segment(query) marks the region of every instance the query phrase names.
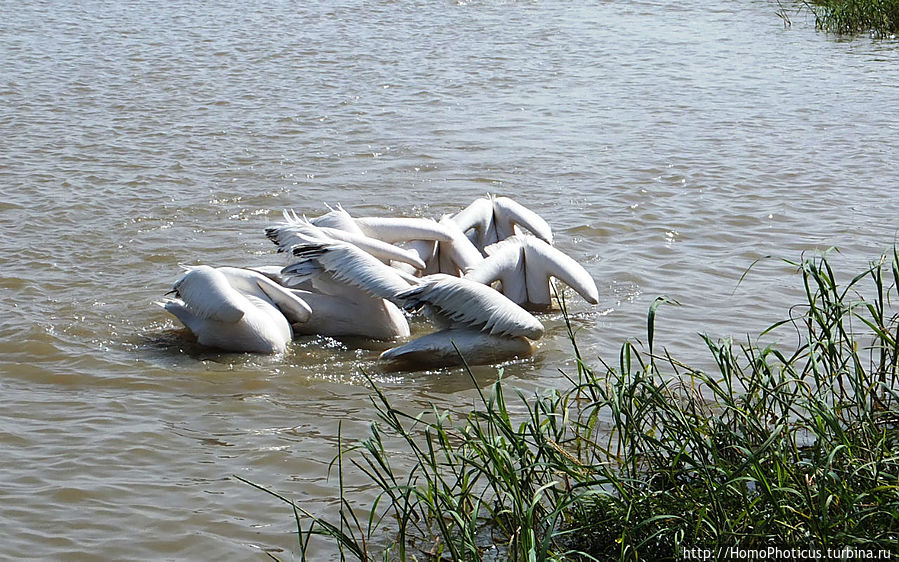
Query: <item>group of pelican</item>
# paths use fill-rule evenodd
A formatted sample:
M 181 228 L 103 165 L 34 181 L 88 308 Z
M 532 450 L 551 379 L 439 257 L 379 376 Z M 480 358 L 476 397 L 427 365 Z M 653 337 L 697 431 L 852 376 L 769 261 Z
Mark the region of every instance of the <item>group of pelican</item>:
M 339 206 L 311 220 L 286 210 L 282 221 L 266 229 L 266 235 L 289 260 L 289 265 L 244 268 L 192 266 L 173 284 L 174 297 L 161 304 L 190 330 L 202 345 L 238 352 L 283 353 L 295 335 L 356 336 L 380 340 L 409 338 L 408 314 L 424 311 L 438 330 L 382 352 L 378 361 L 390 369 L 424 369 L 460 364 L 460 353 L 468 364 L 490 364 L 531 354 L 533 341 L 543 336 L 544 325 L 531 313 L 551 309 L 551 276 L 565 283 L 591 304 L 598 304 L 598 290 L 590 274 L 574 260 L 554 247 L 552 230 L 542 217 L 509 198 L 489 196 L 477 199 L 459 213 L 436 220 L 421 218 L 355 217 Z

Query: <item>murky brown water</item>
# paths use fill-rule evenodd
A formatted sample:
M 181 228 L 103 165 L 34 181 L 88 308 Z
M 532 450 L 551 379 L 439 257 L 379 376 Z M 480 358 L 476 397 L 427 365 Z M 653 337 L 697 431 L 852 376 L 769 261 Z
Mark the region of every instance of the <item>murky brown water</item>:
M 179 273 L 179 264 L 246 265 L 280 263 L 261 231 L 287 207 L 312 215 L 337 202 L 358 214 L 432 216 L 455 211 L 486 192 L 510 195 L 541 213 L 557 231 L 558 245 L 582 262 L 598 281 L 601 306 L 573 306 L 583 353 L 614 357 L 624 337 L 643 337 L 646 309 L 657 295 L 668 294 L 683 305 L 661 312 L 657 340 L 689 358 L 703 359 L 698 332 L 740 336 L 782 318 L 799 294 L 799 280 L 780 262 L 765 262 L 736 287 L 752 261 L 767 254 L 797 259 L 803 251 L 839 246 L 850 272 L 893 245 L 899 224 L 899 42 L 841 41 L 816 32 L 802 14 L 785 30 L 772 2 L 606 2 L 591 6 L 491 1 L 254 3 L 102 2 L 67 3 L 51 1 L 4 7 L 0 31 L 0 480 L 0 554 L 10 558 L 201 559 L 262 557 L 262 547 L 296 552 L 292 516 L 283 504 L 229 477 L 235 473 L 303 501 L 313 511 L 326 514 L 335 504 L 334 482 L 326 480 L 340 422 L 345 438 L 364 436 L 373 411 L 358 372 L 372 368 L 377 352 L 319 338 L 299 339 L 285 358 L 217 354 L 188 343 L 171 318 L 155 305 Z M 383 378 L 384 389 L 413 410 L 430 402 L 462 411 L 475 400 L 466 374 L 448 371 Z M 553 386 L 571 361 L 561 320 L 551 315 L 535 358 L 505 367 L 510 382 L 524 387 Z M 495 380 L 495 368 L 477 369 L 480 384 Z

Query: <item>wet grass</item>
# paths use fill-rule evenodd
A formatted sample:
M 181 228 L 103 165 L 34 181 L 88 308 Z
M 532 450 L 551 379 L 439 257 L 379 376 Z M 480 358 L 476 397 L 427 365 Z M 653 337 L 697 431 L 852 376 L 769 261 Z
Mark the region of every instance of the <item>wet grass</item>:
M 897 553 L 899 526 L 899 316 L 892 311 L 899 295 L 899 256 L 895 251 L 841 285 L 826 255 L 794 263 L 805 287 L 805 301 L 792 308 L 788 318 L 758 335 L 769 340 L 781 333 L 799 343 L 793 348 L 702 338 L 716 367 L 708 372 L 685 365 L 653 343 L 658 312 L 672 301 L 658 298 L 648 310 L 646 343 L 624 342 L 615 362 L 590 365 L 581 355 L 568 323 L 577 372 L 563 373 L 567 388 L 528 395 L 508 387 L 502 378 L 479 396 L 479 407 L 459 419 L 435 406 L 422 413 L 402 412 L 374 385 L 373 401 L 378 417 L 367 440 L 350 448 L 343 443 L 333 465 L 340 496 L 340 510 L 330 518 L 315 517 L 279 494 L 293 508 L 301 557 L 314 535 L 333 539 L 342 558 L 405 560 L 578 560 L 683 560 L 686 549 L 742 549 L 795 548 L 818 550 L 850 548 Z M 346 470 L 361 471 L 380 493 L 371 505 L 359 506 L 344 495 L 343 480 Z
M 870 32 L 877 36 L 883 37 L 893 35 L 899 32 L 899 0 L 814 0 L 807 4 L 816 17 L 816 25 L 819 29 L 838 34 L 853 34 Z

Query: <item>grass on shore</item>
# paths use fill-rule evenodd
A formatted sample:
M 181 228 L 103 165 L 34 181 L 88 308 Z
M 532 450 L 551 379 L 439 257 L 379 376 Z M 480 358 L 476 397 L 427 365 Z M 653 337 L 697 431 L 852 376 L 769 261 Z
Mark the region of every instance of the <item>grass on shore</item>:
M 849 34 L 871 32 L 877 36 L 884 37 L 899 32 L 899 0 L 814 0 L 806 4 L 816 17 L 816 27 L 829 32 L 840 34 Z
M 759 336 L 789 329 L 799 338 L 796 350 L 704 339 L 716 367 L 714 373 L 691 368 L 654 346 L 654 329 L 658 308 L 670 301 L 659 297 L 648 311 L 646 345 L 625 341 L 615 364 L 587 365 L 568 326 L 577 364 L 577 373 L 565 374 L 569 388 L 526 396 L 497 380 L 490 392 L 480 393 L 481 406 L 460 420 L 436 407 L 416 415 L 395 409 L 386 395 L 375 386 L 373 400 L 379 419 L 362 445 L 348 448 L 342 443 L 335 463 L 341 508 L 333 518 L 314 517 L 291 500 L 277 495 L 293 507 L 302 558 L 313 534 L 333 538 L 341 556 L 364 560 L 551 560 L 678 560 L 686 549 L 744 548 L 881 549 L 896 554 L 899 534 L 899 315 L 890 311 L 899 298 L 899 256 L 895 251 L 841 286 L 825 255 L 795 264 L 805 286 L 805 302 L 792 308 L 788 320 L 776 323 Z M 356 507 L 341 485 L 350 466 L 363 473 L 380 492 L 371 506 Z

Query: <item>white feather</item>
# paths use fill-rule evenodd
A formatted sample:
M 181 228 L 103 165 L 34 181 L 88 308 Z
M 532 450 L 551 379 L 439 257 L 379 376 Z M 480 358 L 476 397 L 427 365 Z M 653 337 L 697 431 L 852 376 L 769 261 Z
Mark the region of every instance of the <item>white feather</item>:
M 453 221 L 457 223 L 464 232 L 474 229 L 477 234 L 474 239 L 479 250 L 516 234 L 516 227 L 526 230 L 552 245 L 553 237 L 551 229 L 547 222 L 535 212 L 507 197 L 497 197 L 489 194 L 486 198 L 477 199 L 465 209 L 453 217 Z
M 306 271 L 310 263 L 328 273 L 337 281 L 365 291 L 371 295 L 381 298 L 392 299 L 397 294 L 409 288 L 410 284 L 398 271 L 381 262 L 366 252 L 350 244 L 334 242 L 332 243 L 302 245 L 294 247 L 293 253 L 298 262 L 283 269 L 282 272 L 287 274 Z
M 349 213 L 338 204 L 335 209 L 328 206 L 329 212 L 324 215 L 310 219 L 311 223 L 317 226 L 322 227 L 334 228 L 357 234 L 364 234 Z
M 257 298 L 268 302 L 279 309 L 288 319 L 291 323 L 304 322 L 310 317 L 311 310 L 308 305 L 287 289 L 279 285 L 261 273 L 253 270 L 244 268 L 220 267 L 215 270 L 224 275 L 231 287 L 244 295 L 251 295 Z
M 508 298 L 520 306 L 528 303 L 528 297 L 524 255 L 522 246 L 516 239 L 512 238 L 486 247 L 489 253 L 488 257 L 466 274 L 464 278 L 486 285 L 499 281 L 501 285 L 500 291 Z
M 543 325 L 533 316 L 498 292 L 482 284 L 466 279 L 440 274 L 435 274 L 422 279 L 421 284 L 397 295 L 397 299 L 403 302 L 408 309 L 415 309 L 427 304 L 435 314 L 453 325 L 460 325 L 479 329 L 488 334 L 510 336 L 523 336 L 533 339 L 540 339 L 544 330 Z
M 328 242 L 294 246 L 292 253 L 297 261 L 282 270 L 282 274 L 289 277 L 297 273 L 311 278 L 313 292 L 294 292 L 312 307 L 312 316 L 308 322 L 294 326 L 298 333 L 334 336 L 360 336 L 378 339 L 390 339 L 409 335 L 408 323 L 398 307 L 387 300 L 410 287 L 409 276 L 394 269 L 353 245 L 342 242 Z
M 460 274 L 464 274 L 468 271 L 477 266 L 483 259 L 483 257 L 478 249 L 468 238 L 463 231 L 450 217 L 446 216 L 441 219 L 440 224 L 444 225 L 447 229 L 452 238 L 450 242 L 443 242 L 439 243 L 439 252 L 447 257 Z M 440 271 L 446 273 L 457 274 L 457 271 Z
M 349 336 L 356 336 L 382 340 L 387 340 L 409 336 L 410 332 L 408 323 L 402 311 L 394 304 L 383 299 L 373 298 L 361 291 L 355 292 L 351 288 L 343 287 L 339 294 L 335 295 L 320 292 L 296 291 L 297 296 L 309 303 L 313 312 L 308 322 L 293 325 L 296 334 L 317 334 L 334 337 Z
M 279 247 L 279 251 L 285 252 L 295 245 L 313 243 L 324 241 L 337 241 L 346 242 L 354 245 L 382 260 L 392 260 L 409 264 L 418 269 L 424 269 L 425 265 L 416 253 L 368 236 L 359 232 L 343 230 L 339 228 L 319 227 L 304 219 L 299 218 L 295 214 L 289 215 L 285 211 L 285 221 L 277 225 L 266 229 L 266 235 Z
M 452 236 L 443 225 L 431 219 L 420 218 L 358 217 L 354 219 L 358 227 L 368 236 L 387 242 L 395 243 L 416 240 L 433 240 L 447 242 L 451 240 Z
M 551 294 L 549 286 L 550 277 L 554 277 L 572 288 L 591 304 L 598 304 L 599 300 L 598 290 L 592 276 L 578 263 L 573 259 L 559 250 L 540 239 L 528 236 L 524 238 L 525 242 L 524 249 L 526 276 L 529 300 L 536 304 L 551 304 Z

